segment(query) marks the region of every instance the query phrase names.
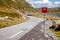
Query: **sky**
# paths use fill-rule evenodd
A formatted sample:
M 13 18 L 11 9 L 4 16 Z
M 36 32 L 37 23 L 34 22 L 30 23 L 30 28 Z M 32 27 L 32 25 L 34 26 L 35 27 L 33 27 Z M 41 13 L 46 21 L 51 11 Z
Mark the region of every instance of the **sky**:
M 34 8 L 46 7 L 51 8 L 56 7 L 60 7 L 60 0 L 26 0 L 27 2 L 31 4 Z

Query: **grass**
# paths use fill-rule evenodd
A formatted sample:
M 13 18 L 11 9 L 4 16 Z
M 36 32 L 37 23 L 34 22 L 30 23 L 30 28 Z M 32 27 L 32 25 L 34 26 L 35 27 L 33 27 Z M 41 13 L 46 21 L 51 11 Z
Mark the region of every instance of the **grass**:
M 48 10 L 47 14 L 60 14 L 60 10 L 54 10 L 50 11 Z M 42 10 L 40 10 L 41 13 L 39 14 L 42 14 Z
M 14 10 L 12 8 L 18 9 L 21 12 L 27 11 L 28 12 L 29 11 L 29 12 L 36 12 L 37 10 L 30 5 L 29 3 L 27 3 L 25 0 L 16 0 L 16 2 L 13 1 L 12 0 L 0 0 L 0 17 L 8 16 L 8 19 L 5 19 L 5 20 L 0 20 L 0 28 L 4 28 L 4 27 L 7 27 L 12 25 L 18 24 L 23 22 L 26 21 L 28 18 L 25 18 L 26 19 L 22 18 L 22 15 L 18 13 Z M 13 7 L 11 8 L 11 7 Z
M 51 10 L 53 11 L 48 11 L 48 13 L 53 14 L 60 14 L 60 10 Z
M 26 19 L 20 18 L 14 17 L 16 18 L 10 17 L 8 19 L 4 20 L 0 20 L 0 28 L 3 28 L 11 26 L 17 24 L 21 23 L 27 20 L 27 17 Z
M 55 12 L 47 12 L 50 14 L 60 14 L 60 10 L 59 12 L 53 11 Z
M 22 15 L 18 13 L 12 12 L 8 10 L 6 11 L 4 11 L 5 9 L 1 11 L 0 12 L 0 17 L 3 17 L 8 16 L 8 19 L 2 20 L 0 20 L 0 28 L 3 28 L 11 26 L 17 24 L 24 22 L 27 20 L 28 20 L 28 18 L 24 18 L 26 19 L 22 18 Z
M 54 16 L 46 15 L 45 18 L 50 19 L 56 20 L 60 20 L 60 17 Z M 44 15 L 39 14 L 35 13 L 37 14 L 33 14 L 34 17 L 43 18 L 44 18 Z
M 17 24 L 27 21 L 28 18 L 24 18 L 26 19 L 22 18 L 22 15 L 21 17 L 18 13 L 18 15 L 14 14 L 7 14 L 8 18 L 9 19 L 1 20 L 0 21 L 0 28 L 3 28 L 11 26 Z M 6 14 L 2 14 L 1 16 L 0 14 L 0 17 L 6 16 L 4 15 Z
M 56 37 L 60 38 L 60 31 L 54 31 L 54 29 L 50 29 L 55 35 Z
M 57 40 L 60 40 L 60 31 L 54 31 L 54 29 L 50 29 L 54 34 L 57 38 Z

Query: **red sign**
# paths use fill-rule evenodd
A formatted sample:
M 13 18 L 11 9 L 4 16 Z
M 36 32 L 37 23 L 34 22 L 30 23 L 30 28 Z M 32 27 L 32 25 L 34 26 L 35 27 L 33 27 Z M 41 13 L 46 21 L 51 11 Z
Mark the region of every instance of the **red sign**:
M 42 7 L 42 13 L 47 13 L 48 12 L 48 8 L 46 7 Z

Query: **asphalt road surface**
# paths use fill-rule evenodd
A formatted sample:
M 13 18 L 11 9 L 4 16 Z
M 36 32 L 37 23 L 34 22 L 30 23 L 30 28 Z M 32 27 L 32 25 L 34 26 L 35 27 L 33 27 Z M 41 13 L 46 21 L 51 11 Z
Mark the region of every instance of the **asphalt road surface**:
M 23 37 L 21 36 L 23 36 L 27 33 L 31 31 L 31 30 L 35 28 L 35 26 L 39 24 L 40 22 L 44 21 L 43 18 L 38 18 L 30 16 L 28 17 L 31 18 L 27 21 L 23 23 L 15 25 L 8 27 L 0 29 L 0 40 L 19 40 L 19 39 Z M 34 29 L 34 31 L 35 31 L 35 30 Z
M 21 24 L 19 24 L 12 26 L 1 29 L 0 30 L 0 40 L 48 40 L 48 37 L 47 39 L 42 31 L 41 33 L 42 27 L 40 26 L 44 24 L 44 22 L 43 18 L 38 18 L 30 16 L 29 18 L 31 19 L 29 20 L 28 21 Z M 52 40 L 51 37 L 50 39 Z
M 42 22 L 38 24 L 37 27 L 36 27 L 30 31 L 30 32 L 25 35 L 20 39 L 18 40 L 54 40 L 51 38 L 49 39 L 44 36 L 44 33 L 41 32 L 41 25 L 45 22 Z

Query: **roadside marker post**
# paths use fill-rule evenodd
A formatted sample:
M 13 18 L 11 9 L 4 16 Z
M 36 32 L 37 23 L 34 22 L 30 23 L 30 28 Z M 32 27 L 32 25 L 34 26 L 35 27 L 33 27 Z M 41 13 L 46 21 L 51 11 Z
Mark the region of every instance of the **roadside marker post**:
M 44 16 L 44 35 L 46 34 L 45 30 L 46 32 L 46 27 L 45 22 L 46 24 L 45 20 L 46 22 L 46 15 L 48 11 L 48 8 L 46 7 L 42 7 L 42 13 Z M 57 38 L 55 36 L 56 39 L 54 40 L 57 40 Z M 53 36 L 52 38 L 54 39 Z M 50 39 L 49 38 L 49 40 L 50 40 Z
M 45 27 L 46 29 L 45 24 L 46 17 L 45 17 L 48 11 L 48 8 L 46 7 L 42 7 L 42 14 L 44 14 L 44 35 L 45 33 Z

